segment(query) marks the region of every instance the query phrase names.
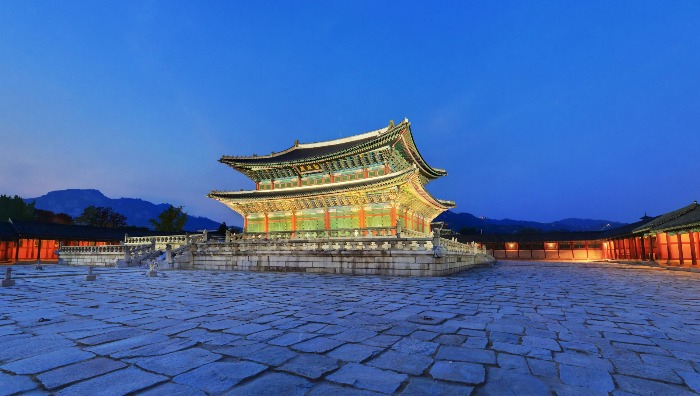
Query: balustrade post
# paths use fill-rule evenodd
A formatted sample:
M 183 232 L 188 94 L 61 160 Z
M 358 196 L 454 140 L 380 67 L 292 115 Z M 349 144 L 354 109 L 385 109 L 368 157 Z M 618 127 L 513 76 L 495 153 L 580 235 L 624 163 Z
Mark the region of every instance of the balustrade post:
M 172 247 L 170 244 L 166 244 L 166 262 L 170 265 L 172 265 Z

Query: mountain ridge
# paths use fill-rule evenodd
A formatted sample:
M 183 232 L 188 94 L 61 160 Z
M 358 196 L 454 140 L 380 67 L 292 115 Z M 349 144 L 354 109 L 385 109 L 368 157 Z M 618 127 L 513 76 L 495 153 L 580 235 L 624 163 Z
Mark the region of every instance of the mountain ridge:
M 521 232 L 557 232 L 588 231 L 600 231 L 625 225 L 625 223 L 603 220 L 576 218 L 568 218 L 548 223 L 524 220 L 504 219 L 493 219 L 477 217 L 469 213 L 456 213 L 448 210 L 437 217 L 434 221 L 442 221 L 446 223 L 446 227 L 456 232 L 464 228 L 471 228 L 473 232 L 488 234 L 511 234 Z
M 24 199 L 26 203 L 34 201 L 37 209 L 49 210 L 55 213 L 65 213 L 74 218 L 80 216 L 86 207 L 91 206 L 110 207 L 127 218 L 127 225 L 152 228 L 149 220 L 158 218 L 156 217 L 169 207 L 168 203 L 155 204 L 139 198 L 108 198 L 101 191 L 94 189 L 68 189 L 48 192 L 40 197 Z M 188 215 L 184 229 L 192 231 L 204 229 L 212 230 L 218 229 L 220 223 L 205 217 Z

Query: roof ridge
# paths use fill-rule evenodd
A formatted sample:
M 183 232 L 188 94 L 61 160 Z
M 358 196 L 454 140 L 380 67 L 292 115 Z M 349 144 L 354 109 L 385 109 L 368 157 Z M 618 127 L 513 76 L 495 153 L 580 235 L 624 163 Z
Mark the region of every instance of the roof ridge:
M 301 143 L 297 140 L 294 145 L 279 152 L 272 152 L 271 154 L 259 155 L 255 154 L 248 156 L 222 156 L 227 159 L 248 159 L 273 158 L 278 156 L 298 149 L 302 149 L 322 147 L 331 146 L 361 140 L 375 136 L 380 136 L 401 125 L 408 122 L 406 117 L 401 123 L 394 125 L 392 121 L 388 126 L 378 129 L 356 135 L 349 136 L 336 139 L 306 143 Z
M 698 207 L 698 202 L 694 201 L 693 203 L 684 207 L 656 217 L 648 222 L 632 230 L 632 232 L 638 232 L 651 230 L 659 227 L 666 223 L 670 222 L 692 211 Z

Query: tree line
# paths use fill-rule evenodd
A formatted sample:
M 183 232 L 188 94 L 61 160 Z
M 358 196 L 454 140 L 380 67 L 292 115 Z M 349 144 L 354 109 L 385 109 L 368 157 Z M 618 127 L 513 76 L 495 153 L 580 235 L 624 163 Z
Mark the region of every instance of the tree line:
M 34 221 L 46 223 L 73 224 L 114 228 L 127 226 L 126 217 L 110 207 L 87 206 L 79 216 L 74 218 L 64 213 L 54 213 L 50 211 L 35 208 L 35 202 L 28 203 L 19 196 L 0 195 L 0 221 L 7 219 Z M 187 215 L 182 206 L 176 207 L 171 205 L 158 215 L 156 219 L 151 219 L 150 223 L 156 231 L 169 232 L 182 231 L 187 220 Z

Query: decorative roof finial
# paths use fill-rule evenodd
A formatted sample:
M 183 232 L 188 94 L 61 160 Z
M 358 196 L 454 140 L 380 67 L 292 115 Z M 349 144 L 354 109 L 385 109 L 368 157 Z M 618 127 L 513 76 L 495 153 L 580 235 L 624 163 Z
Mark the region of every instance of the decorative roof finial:
M 295 140 L 294 145 L 294 147 L 298 147 L 299 145 L 299 140 L 297 140 L 299 139 Z
M 389 128 L 395 127 L 394 126 L 394 120 L 390 120 L 389 124 Z

